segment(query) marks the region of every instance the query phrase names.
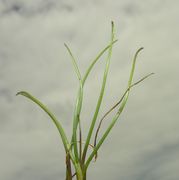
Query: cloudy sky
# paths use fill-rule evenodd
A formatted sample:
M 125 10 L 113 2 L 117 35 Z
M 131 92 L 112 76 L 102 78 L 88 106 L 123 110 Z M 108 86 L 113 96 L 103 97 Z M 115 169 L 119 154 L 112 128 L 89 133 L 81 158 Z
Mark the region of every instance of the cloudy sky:
M 15 96 L 18 91 L 25 90 L 31 93 L 47 105 L 56 114 L 69 136 L 71 135 L 72 115 L 74 108 L 74 102 L 78 87 L 78 82 L 74 73 L 70 58 L 64 47 L 64 42 L 70 46 L 78 60 L 82 75 L 91 61 L 99 51 L 108 44 L 110 35 L 110 20 L 115 21 L 116 34 L 118 41 L 114 48 L 105 96 L 99 116 L 100 117 L 119 99 L 125 89 L 130 69 L 132 58 L 136 50 L 142 46 L 145 50 L 139 55 L 135 76 L 135 80 L 151 72 L 155 72 L 155 75 L 133 89 L 127 107 L 99 152 L 98 162 L 91 164 L 88 174 L 88 180 L 132 180 L 178 180 L 179 171 L 179 97 L 178 93 L 179 85 L 178 77 L 179 59 L 178 49 L 179 45 L 179 14 L 178 10 L 179 0 L 117 0 L 32 0 L 0 0 L 0 124 L 0 179 L 5 180 L 54 180 L 65 179 L 65 156 L 63 147 L 57 131 L 46 114 L 35 105 L 23 97 Z M 85 86 L 84 103 L 82 115 L 83 129 L 87 132 L 99 92 L 101 79 L 104 69 L 104 55 L 95 67 Z M 107 118 L 103 130 L 108 124 L 111 118 Z

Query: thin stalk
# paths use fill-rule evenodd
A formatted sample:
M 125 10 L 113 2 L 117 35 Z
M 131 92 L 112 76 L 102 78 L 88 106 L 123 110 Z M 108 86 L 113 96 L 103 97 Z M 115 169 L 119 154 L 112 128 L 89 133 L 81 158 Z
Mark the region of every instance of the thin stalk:
M 106 112 L 101 119 L 97 128 L 94 140 L 94 147 L 96 147 L 98 134 L 101 127 L 103 121 L 107 116 L 109 114 L 121 103 L 125 96 L 131 88 L 135 86 L 146 79 L 150 76 L 154 74 L 155 73 L 151 73 L 147 75 L 142 78 L 136 82 L 126 89 L 126 90 L 119 101 Z M 95 159 L 96 161 L 97 155 L 97 154 L 96 152 Z
M 67 153 L 69 144 L 67 138 L 67 137 L 60 123 L 51 111 L 42 103 L 36 98 L 29 93 L 24 91 L 21 91 L 16 94 L 17 95 L 21 95 L 25 97 L 26 97 L 34 102 L 44 110 L 50 117 L 54 123 L 58 130 L 60 134 L 65 150 Z
M 44 110 L 50 117 L 53 122 L 57 128 L 61 137 L 66 153 L 69 153 L 70 155 L 70 157 L 74 165 L 75 165 L 75 159 L 70 149 L 70 145 L 69 143 L 66 135 L 63 128 L 62 127 L 60 123 L 52 112 L 41 102 L 36 98 L 29 93 L 25 91 L 21 91 L 16 94 L 17 95 L 21 95 L 31 100 Z
M 77 163 L 75 167 L 77 180 L 83 180 L 83 173 L 81 167 L 81 166 L 78 162 L 78 165 Z
M 92 62 L 86 72 L 84 76 L 82 82 L 83 82 L 83 86 L 87 78 L 93 67 L 100 58 L 111 46 L 111 45 L 115 44 L 118 40 L 114 40 L 114 41 L 104 48 L 96 57 Z
M 112 50 L 114 38 L 114 24 L 112 21 L 111 26 L 112 26 L 111 33 L 111 41 L 109 49 L 108 54 L 106 61 L 106 64 L 104 73 L 102 85 L 100 93 L 97 104 L 96 108 L 91 124 L 87 137 L 85 146 L 84 147 L 82 158 L 82 163 L 86 162 L 85 161 L 87 151 L 88 147 L 88 145 L 90 141 L 92 134 L 97 118 L 101 104 L 103 98 L 106 82 L 109 68 L 111 56 L 112 54 Z
M 68 51 L 71 57 L 75 71 L 77 75 L 79 82 L 79 89 L 76 101 L 75 112 L 74 110 L 73 126 L 72 141 L 76 143 L 72 144 L 74 145 L 74 150 L 75 158 L 76 162 L 79 162 L 80 159 L 79 158 L 78 147 L 76 141 L 77 143 L 77 130 L 78 124 L 80 120 L 80 114 L 82 105 L 83 95 L 83 88 L 81 74 L 78 67 L 76 60 L 73 55 L 69 47 L 65 44 L 64 44 Z M 81 131 L 81 127 L 79 130 L 79 134 L 83 133 Z
M 79 119 L 79 155 L 80 163 L 81 163 L 82 149 L 82 133 L 81 126 L 81 122 Z
M 95 148 L 88 158 L 85 164 L 84 170 L 82 171 L 86 171 L 91 161 L 96 154 L 98 150 L 101 146 L 111 130 L 119 117 L 123 110 L 125 106 L 128 99 L 130 90 L 130 86 L 131 86 L 134 73 L 137 57 L 139 53 L 143 48 L 139 48 L 141 49 L 138 49 L 134 56 L 131 70 L 129 79 L 128 83 L 128 87 L 129 89 L 126 94 L 119 109 L 113 118 L 112 121 L 105 132 L 102 137 L 99 141 Z
M 70 156 L 68 152 L 66 155 L 66 180 L 72 180 L 72 172 L 71 165 Z
M 94 66 L 103 54 L 110 48 L 111 44 L 105 47 L 96 57 L 92 62 L 86 72 L 83 79 L 82 80 L 82 84 L 81 81 L 81 76 L 78 66 L 74 57 L 71 50 L 70 49 L 66 44 L 64 44 L 70 55 L 72 59 L 73 64 L 75 69 L 75 71 L 80 82 L 80 87 L 78 92 L 78 96 L 77 97 L 79 97 L 81 93 L 82 89 L 89 74 Z M 81 106 L 80 108 L 78 103 L 79 99 L 77 98 L 76 102 L 76 106 L 74 107 L 79 107 L 79 109 L 78 111 L 80 111 L 82 107 L 82 103 L 81 102 Z M 71 143 L 74 142 L 76 142 L 76 138 L 74 138 L 74 134 L 73 133 Z M 73 132 L 75 132 L 77 127 L 77 125 L 76 123 L 73 127 Z M 79 128 L 79 136 L 82 136 L 82 132 Z M 115 40 L 111 43 L 114 44 L 118 41 L 116 40 Z M 75 149 L 76 155 L 78 154 L 77 151 L 77 147 Z M 77 116 L 76 114 L 75 116 Z M 78 145 L 74 145 L 76 146 Z M 78 124 L 78 121 L 77 122 Z

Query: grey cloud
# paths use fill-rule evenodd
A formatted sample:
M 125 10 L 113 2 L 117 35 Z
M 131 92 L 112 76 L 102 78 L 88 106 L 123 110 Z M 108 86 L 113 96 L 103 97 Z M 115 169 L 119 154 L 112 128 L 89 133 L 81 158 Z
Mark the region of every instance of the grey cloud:
M 134 16 L 140 14 L 141 14 L 141 8 L 138 6 L 139 5 L 133 2 L 130 3 L 125 5 L 123 8 L 124 13 L 128 16 Z
M 31 3 L 26 3 L 23 1 L 17 1 L 19 0 L 11 1 L 7 1 L 3 0 L 5 1 L 1 1 L 3 8 L 0 13 L 1 15 L 2 16 L 9 15 L 14 13 L 24 17 L 30 17 L 38 15 L 45 14 L 54 10 L 59 11 L 67 11 L 71 12 L 73 9 L 73 7 L 69 4 L 64 1 L 48 0 L 40 1 L 35 1 Z

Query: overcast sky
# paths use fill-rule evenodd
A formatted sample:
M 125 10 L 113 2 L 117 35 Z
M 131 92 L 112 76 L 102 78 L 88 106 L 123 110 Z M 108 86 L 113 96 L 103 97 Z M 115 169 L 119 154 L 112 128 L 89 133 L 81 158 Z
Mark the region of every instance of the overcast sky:
M 0 180 L 56 180 L 65 179 L 65 153 L 57 131 L 55 127 L 44 112 L 34 104 L 23 97 L 15 96 L 18 91 L 25 90 L 37 97 L 49 107 L 57 116 L 70 138 L 72 125 L 72 115 L 74 108 L 74 102 L 78 87 L 78 82 L 72 66 L 70 58 L 64 47 L 64 42 L 70 46 L 78 60 L 79 67 L 83 75 L 91 61 L 99 51 L 108 44 L 110 36 L 110 21 L 114 20 L 115 24 L 117 42 L 114 47 L 105 96 L 99 116 L 100 117 L 119 99 L 126 87 L 133 55 L 138 48 L 145 47 L 138 59 L 135 76 L 135 80 L 151 72 L 156 72 L 153 76 L 133 89 L 125 110 L 108 138 L 101 148 L 97 162 L 91 164 L 88 174 L 88 180 L 179 180 L 179 110 L 179 97 L 178 93 L 179 85 L 178 77 L 179 61 L 179 19 L 179 0 L 117 0 L 12 0 L 0 0 L 0 136 Z M 100 88 L 100 84 L 104 69 L 104 55 L 94 69 L 86 83 L 84 97 L 84 103 L 82 115 L 84 134 L 87 132 L 95 107 Z M 103 128 L 107 126 L 111 119 L 107 118 Z

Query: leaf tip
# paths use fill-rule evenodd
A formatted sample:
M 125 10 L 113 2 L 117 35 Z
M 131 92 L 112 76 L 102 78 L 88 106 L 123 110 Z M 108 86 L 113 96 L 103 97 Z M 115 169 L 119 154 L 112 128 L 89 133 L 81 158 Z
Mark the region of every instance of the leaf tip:
M 15 95 L 17 96 L 21 94 L 21 92 L 17 92 Z
M 138 52 L 142 51 L 144 48 L 145 47 L 141 47 L 136 51 Z
M 20 91 L 16 93 L 16 96 L 20 95 L 27 96 L 28 93 L 24 91 Z
M 114 22 L 115 21 L 111 20 L 111 25 L 114 26 Z

